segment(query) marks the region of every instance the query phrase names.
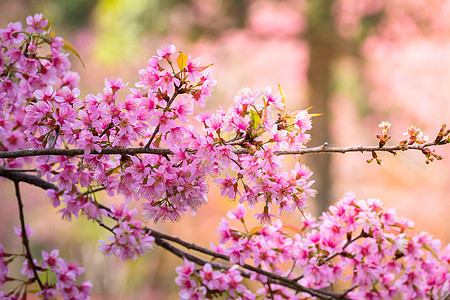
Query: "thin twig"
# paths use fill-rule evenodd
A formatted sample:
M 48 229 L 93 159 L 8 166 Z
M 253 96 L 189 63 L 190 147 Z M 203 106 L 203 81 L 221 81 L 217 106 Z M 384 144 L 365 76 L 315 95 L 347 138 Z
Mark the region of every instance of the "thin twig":
M 342 294 L 342 297 L 346 297 L 348 293 L 349 293 L 354 290 L 358 287 L 360 286 L 358 285 L 356 285 L 350 288 Z
M 367 232 L 366 234 L 363 230 L 358 236 L 352 239 L 347 241 L 345 245 L 343 247 L 341 252 L 337 253 L 337 252 L 328 257 L 324 259 L 324 262 L 330 261 L 330 260 L 339 255 L 343 255 L 344 251 L 350 244 L 354 242 L 360 238 L 365 237 L 367 237 Z
M 168 110 L 175 99 L 180 93 L 180 87 L 177 87 L 175 84 L 175 91 L 170 100 L 168 101 L 163 113 L 164 113 Z M 160 122 L 154 130 L 150 139 L 144 147 L 145 149 L 149 148 L 160 128 Z
M 113 126 L 114 125 L 113 122 L 110 122 L 107 126 L 99 136 L 100 138 L 109 131 L 109 128 L 110 130 Z
M 270 299 L 274 300 L 274 294 L 272 289 L 270 283 L 267 283 L 268 288 L 271 296 L 270 295 Z
M 98 219 L 97 222 L 98 223 L 100 227 L 102 227 L 111 232 L 114 233 L 112 228 L 109 227 L 100 221 Z
M 32 255 L 30 250 L 28 237 L 26 231 L 25 223 L 25 219 L 23 211 L 23 203 L 21 198 L 19 185 L 19 181 L 15 180 L 14 183 L 15 188 L 15 192 L 18 204 L 21 227 L 22 235 L 21 233 L 22 242 L 25 248 L 26 253 L 26 257 L 29 265 L 32 269 L 34 277 L 34 280 L 36 280 L 41 290 L 44 290 L 45 288 L 39 277 L 37 273 L 36 265 L 34 263 Z
M 55 130 L 55 135 L 51 140 L 50 138 L 51 142 L 51 143 L 49 147 L 50 149 L 54 149 L 55 145 L 56 147 L 57 140 L 59 136 L 60 132 L 59 128 L 57 127 Z
M 144 147 L 145 149 L 149 148 L 154 139 L 156 135 L 159 131 L 160 127 L 160 124 L 158 124 L 154 130 L 149 140 L 145 146 Z
M 82 194 L 83 195 L 87 195 L 95 193 L 101 191 L 106 190 L 106 187 L 100 187 L 90 190 L 87 191 Z
M 431 146 L 443 145 L 447 143 L 444 141 L 434 141 L 429 143 L 419 144 L 407 145 L 405 150 L 402 149 L 400 145 L 390 146 L 385 146 L 381 147 L 377 145 L 378 146 L 366 146 L 358 145 L 360 146 L 340 147 L 331 147 L 322 145 L 316 147 L 308 148 L 297 150 L 287 150 L 273 151 L 277 155 L 300 155 L 314 153 L 336 153 L 359 152 L 388 152 L 392 153 L 396 151 L 400 151 L 413 150 L 422 150 Z

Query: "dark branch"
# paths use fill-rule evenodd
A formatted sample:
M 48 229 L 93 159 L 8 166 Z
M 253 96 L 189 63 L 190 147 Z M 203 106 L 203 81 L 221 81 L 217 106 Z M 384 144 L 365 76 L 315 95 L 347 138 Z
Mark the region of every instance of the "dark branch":
M 47 149 L 20 150 L 14 151 L 0 151 L 0 158 L 13 158 L 35 156 L 57 155 L 64 156 L 73 156 L 84 155 L 85 149 L 51 149 L 45 148 Z M 127 155 L 146 154 L 167 155 L 173 153 L 168 149 L 146 149 L 141 147 L 139 148 L 103 148 L 100 153 L 94 150 L 90 154 L 101 154 L 106 155 L 123 154 Z
M 405 145 L 406 150 L 402 149 L 400 145 L 382 147 L 378 146 L 361 146 L 363 145 L 347 147 L 330 147 L 325 145 L 297 150 L 287 150 L 273 151 L 277 155 L 301 155 L 315 153 L 329 153 L 366 152 L 391 152 L 411 150 L 422 150 L 429 147 L 447 144 L 446 141 L 435 141 L 422 144 Z M 76 156 L 84 154 L 85 149 L 47 149 L 20 150 L 12 151 L 0 151 L 0 158 L 12 158 L 38 156 L 52 155 L 69 156 Z M 117 154 L 122 155 L 151 154 L 158 155 L 170 155 L 174 153 L 169 149 L 149 148 L 139 147 L 137 148 L 102 148 L 101 153 L 94 150 L 89 154 L 113 155 Z M 234 154 L 248 154 L 248 149 L 244 148 L 233 150 Z
M 18 204 L 20 221 L 22 234 L 21 233 L 22 242 L 25 248 L 26 254 L 26 258 L 28 261 L 29 266 L 32 268 L 34 276 L 34 281 L 35 279 L 38 283 L 41 290 L 44 290 L 45 288 L 38 275 L 36 266 L 34 263 L 32 255 L 30 250 L 28 237 L 26 231 L 25 223 L 25 219 L 23 211 L 23 203 L 21 198 L 19 185 L 19 181 L 15 180 L 14 183 L 16 196 Z
M 155 243 L 165 249 L 179 257 L 187 259 L 199 265 L 204 265 L 209 262 L 213 268 L 224 270 L 228 270 L 230 267 L 215 263 L 212 263 L 202 259 L 192 254 L 185 252 L 169 243 L 166 241 L 170 241 L 178 244 L 188 249 L 196 251 L 210 256 L 214 258 L 219 258 L 229 262 L 230 260 L 229 256 L 207 249 L 185 241 L 177 237 L 174 237 L 157 231 L 147 227 L 143 227 L 146 231 L 150 231 L 152 236 L 155 238 Z M 301 292 L 305 292 L 322 299 L 348 299 L 339 294 L 326 291 L 321 291 L 304 287 L 300 285 L 294 280 L 246 264 L 241 267 L 265 276 L 273 283 L 281 285 Z M 46 181 L 36 176 L 8 170 L 4 168 L 0 167 L 0 176 L 10 179 L 16 182 L 22 181 L 42 188 L 46 190 L 51 189 L 58 190 L 57 186 Z M 240 270 L 242 277 L 250 278 L 250 274 L 242 270 Z M 107 207 L 100 203 L 98 203 L 99 208 L 100 208 L 110 211 Z M 110 231 L 112 229 L 99 222 L 100 226 L 105 228 Z
M 366 234 L 363 230 L 358 236 L 352 239 L 347 241 L 346 244 L 342 247 L 342 251 L 338 253 L 337 252 L 324 259 L 324 263 L 325 262 L 332 260 L 335 257 L 339 255 L 343 255 L 345 254 L 344 250 L 351 244 L 357 240 L 364 237 L 367 237 L 367 232 Z
M 242 267 L 258 273 L 264 275 L 268 277 L 268 282 L 284 286 L 300 292 L 305 292 L 313 296 L 328 300 L 337 299 L 350 299 L 344 297 L 340 294 L 323 291 L 316 290 L 304 287 L 295 282 L 291 280 L 273 273 L 247 265 Z M 203 266 L 208 263 L 215 269 L 222 270 L 226 270 L 230 269 L 230 267 L 215 263 L 207 261 L 196 256 L 186 252 L 172 245 L 159 236 L 160 233 L 154 235 L 152 230 L 152 236 L 154 236 L 156 244 L 172 253 L 181 258 L 184 258 L 197 264 Z M 244 278 L 250 278 L 251 274 L 242 270 L 238 270 Z
M 164 108 L 164 113 L 169 109 L 175 99 L 180 93 L 180 87 L 177 87 L 175 84 L 175 91 L 171 98 L 167 103 L 165 110 Z M 149 140 L 145 146 L 143 147 L 146 149 L 150 147 L 156 135 L 159 131 L 161 123 L 160 122 L 154 130 Z
M 58 190 L 57 186 L 44 180 L 37 176 L 23 173 L 23 172 L 12 171 L 9 169 L 4 168 L 0 166 L 0 176 L 11 180 L 15 182 L 24 182 L 41 188 L 45 190 L 50 189 Z

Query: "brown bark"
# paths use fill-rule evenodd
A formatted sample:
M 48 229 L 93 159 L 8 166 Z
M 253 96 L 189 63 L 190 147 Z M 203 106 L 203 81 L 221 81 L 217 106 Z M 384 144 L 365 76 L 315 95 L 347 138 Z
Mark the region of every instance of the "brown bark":
M 308 16 L 309 29 L 305 37 L 309 44 L 310 56 L 310 63 L 307 76 L 309 83 L 309 105 L 312 106 L 311 112 L 316 113 L 321 113 L 324 115 L 313 118 L 313 127 L 310 133 L 312 138 L 310 146 L 318 146 L 326 143 L 333 144 L 330 132 L 331 115 L 329 109 L 329 100 L 333 93 L 331 84 L 332 78 L 332 68 L 337 59 L 345 55 L 358 55 L 358 47 L 357 43 L 342 39 L 339 34 L 335 31 L 331 10 L 334 1 L 324 0 L 314 0 L 309 2 L 310 6 Z M 327 210 L 332 201 L 332 179 L 330 175 L 330 170 L 332 162 L 331 156 L 325 155 L 312 157 L 308 160 L 308 164 L 314 173 L 315 183 L 313 187 L 317 190 L 316 200 L 317 214 L 318 215 Z

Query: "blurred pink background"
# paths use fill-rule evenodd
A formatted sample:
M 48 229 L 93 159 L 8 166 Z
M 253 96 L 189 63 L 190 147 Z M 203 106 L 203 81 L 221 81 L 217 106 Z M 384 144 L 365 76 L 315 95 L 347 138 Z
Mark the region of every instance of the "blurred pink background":
M 311 112 L 325 114 L 314 118 L 314 124 L 326 127 L 314 135 L 310 145 L 315 146 L 327 141 L 332 146 L 377 145 L 378 124 L 382 121 L 392 121 L 392 144 L 400 141 L 408 125 L 415 125 L 434 139 L 442 123 L 450 121 L 450 3 L 444 1 L 356 0 L 284 0 L 232 0 L 149 1 L 141 0 L 55 1 L 1 0 L 0 5 L 0 24 L 3 29 L 11 20 L 24 22 L 27 15 L 40 12 L 52 22 L 56 34 L 72 42 L 80 50 L 86 69 L 75 57 L 71 57 L 73 68 L 80 73 L 82 95 L 101 92 L 106 76 L 120 76 L 132 86 L 138 79 L 138 71 L 161 45 L 172 43 L 184 52 L 200 58 L 204 64 L 212 63 L 218 83 L 213 97 L 207 105 L 210 110 L 231 105 L 234 95 L 243 86 L 261 90 L 270 85 L 274 90 L 279 83 L 288 95 L 288 110 L 296 110 L 312 106 Z M 336 201 L 346 192 L 352 190 L 359 199 L 380 198 L 387 207 L 396 208 L 398 215 L 414 220 L 416 232 L 427 231 L 441 239 L 444 245 L 450 242 L 450 145 L 435 149 L 445 160 L 426 165 L 424 156 L 419 152 L 410 151 L 395 157 L 387 153 L 379 154 L 385 165 L 367 164 L 369 153 L 330 154 L 329 177 L 332 181 L 321 187 L 329 194 L 328 201 Z M 175 268 L 182 260 L 157 249 L 135 262 L 124 263 L 115 258 L 106 258 L 97 251 L 99 239 L 105 239 L 107 234 L 86 220 L 62 221 L 40 191 L 28 185 L 24 191 L 26 217 L 35 232 L 32 243 L 35 253 L 59 247 L 62 255 L 77 261 L 86 268 L 85 277 L 94 283 L 93 299 L 176 299 Z M 200 209 L 196 217 L 187 215 L 177 224 L 163 223 L 149 226 L 206 247 L 216 239 L 216 229 L 221 216 L 236 203 L 221 198 L 216 187 L 210 184 L 209 205 Z M 1 180 L 0 241 L 7 249 L 21 249 L 20 241 L 13 236 L 13 226 L 18 226 L 17 211 L 11 182 Z M 310 199 L 308 212 L 317 215 L 320 211 L 319 201 L 324 201 L 319 190 L 318 199 Z M 325 154 L 314 154 L 300 159 L 308 164 L 324 159 Z M 286 223 L 296 224 L 302 215 L 283 216 Z M 326 96 L 323 108 L 314 98 L 321 93 Z M 318 186 L 326 176 L 318 171 L 314 176 Z M 312 77 L 313 71 L 319 72 L 323 68 L 323 77 Z M 108 199 L 103 200 L 119 203 L 120 199 Z

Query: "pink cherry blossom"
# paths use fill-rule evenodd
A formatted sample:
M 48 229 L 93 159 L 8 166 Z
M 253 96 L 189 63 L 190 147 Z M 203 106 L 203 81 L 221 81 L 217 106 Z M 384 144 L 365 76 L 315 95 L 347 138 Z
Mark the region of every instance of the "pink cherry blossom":
M 338 279 L 349 282 L 348 298 L 385 299 L 404 295 L 410 298 L 440 298 L 449 290 L 449 246 L 443 249 L 440 242 L 427 233 L 413 234 L 408 231 L 413 225 L 412 221 L 399 217 L 393 209 L 386 209 L 378 199 L 356 200 L 354 194 L 348 193 L 317 220 L 303 211 L 314 194 L 312 172 L 298 161 L 290 171 L 283 167 L 284 157 L 276 151 L 304 149 L 310 138 L 311 116 L 306 109 L 291 114 L 285 110 L 283 97 L 268 87 L 261 92 L 243 87 L 237 94 L 231 107 L 210 112 L 196 112 L 197 105 L 204 106 L 216 83 L 212 69 L 189 55 L 181 70 L 175 72 L 171 55 L 177 51 L 174 45 L 162 46 L 139 72 L 139 80 L 133 89 L 126 90 L 127 84 L 118 77 L 107 78 L 99 93 L 86 95 L 77 88 L 79 76 L 68 69 L 71 65 L 64 40 L 46 33 L 48 22 L 40 13 L 27 18 L 27 31 L 33 38 L 22 32 L 22 25 L 17 22 L 0 31 L 2 50 L 0 54 L 0 69 L 2 76 L 0 87 L 0 145 L 5 153 L 26 148 L 65 151 L 77 148 L 85 150 L 81 155 L 50 155 L 2 160 L 4 168 L 21 168 L 32 163 L 40 180 L 47 180 L 48 198 L 64 219 L 83 216 L 108 228 L 111 234 L 106 241 L 100 241 L 99 250 L 106 255 L 114 255 L 123 260 L 134 259 L 149 252 L 155 243 L 162 245 L 161 236 L 137 220 L 141 215 L 156 222 L 167 220 L 175 222 L 189 212 L 194 215 L 208 200 L 208 183 L 211 176 L 225 197 L 240 200 L 238 204 L 221 219 L 217 232 L 219 240 L 217 246 L 211 243 L 211 248 L 232 265 L 219 265 L 216 260 L 191 262 L 185 258 L 184 265 L 176 269 L 178 276 L 175 280 L 180 289 L 180 299 L 208 299 L 216 296 L 237 299 L 256 299 L 256 294 L 245 286 L 244 276 L 263 285 L 258 294 L 275 299 L 296 298 L 304 296 L 272 282 L 273 278 L 260 274 L 264 271 L 284 277 L 293 284 L 316 289 L 330 289 Z M 37 295 L 44 298 L 87 299 L 93 286 L 88 280 L 79 284 L 84 268 L 59 257 L 59 250 L 43 251 L 41 257 L 33 258 L 34 269 L 25 258 L 22 265 L 23 284 L 28 285 L 27 279 L 36 280 L 34 272 L 45 272 Z M 0 244 L 0 287 L 7 281 L 17 281 L 9 275 L 9 264 L 24 257 L 5 253 Z M 423 145 L 428 139 L 420 129 L 409 127 L 402 145 Z M 110 196 L 120 194 L 124 201 L 108 208 L 100 203 L 94 193 L 102 189 Z M 247 227 L 246 212 L 256 207 L 263 208 L 261 213 L 250 213 L 265 226 Z M 297 225 L 284 224 L 278 217 L 284 212 L 293 213 L 300 212 Z M 97 154 L 105 150 L 126 150 L 141 147 L 141 153 Z M 379 124 L 383 134 L 379 139 L 386 140 L 390 122 Z M 142 214 L 131 208 L 138 200 Z M 51 53 L 41 51 L 41 44 L 46 44 Z M 32 232 L 26 224 L 26 236 L 31 239 Z M 15 298 L 0 291 L 2 298 Z M 15 228 L 16 235 L 22 236 L 22 229 Z M 428 153 L 427 159 L 439 157 Z M 445 125 L 439 133 L 444 137 Z M 180 242 L 175 238 L 167 242 Z M 237 222 L 241 229 L 234 227 Z
M 44 32 L 43 28 L 45 28 L 47 26 L 48 22 L 46 19 L 44 19 L 42 14 L 36 14 L 33 16 L 28 16 L 26 19 L 26 21 L 29 26 L 28 28 L 27 26 L 27 32 L 34 33 L 42 33 Z
M 26 35 L 23 33 L 19 33 L 22 29 L 22 25 L 19 21 L 14 23 L 9 23 L 7 27 L 7 29 L 0 29 L 0 38 L 4 44 L 6 46 L 10 46 L 16 44 L 20 44 L 24 40 Z
M 31 238 L 33 234 L 35 231 L 31 229 L 31 226 L 27 224 L 26 223 L 25 228 L 27 238 Z M 14 232 L 17 236 L 22 237 L 22 229 L 17 227 L 14 227 Z

